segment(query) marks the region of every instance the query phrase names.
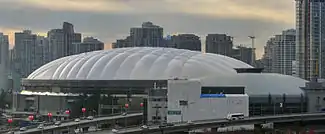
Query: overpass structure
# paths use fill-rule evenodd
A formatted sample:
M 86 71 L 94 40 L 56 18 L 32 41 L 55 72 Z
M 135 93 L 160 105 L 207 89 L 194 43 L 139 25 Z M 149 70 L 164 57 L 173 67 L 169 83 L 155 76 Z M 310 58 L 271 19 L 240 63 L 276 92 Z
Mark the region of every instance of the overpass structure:
M 154 133 L 162 133 L 160 132 L 169 133 L 178 132 L 206 128 L 215 128 L 234 125 L 260 124 L 269 123 L 276 123 L 297 122 L 320 121 L 325 120 L 325 113 L 306 113 L 302 114 L 278 115 L 270 116 L 254 117 L 250 117 L 240 120 L 228 121 L 230 120 L 222 119 L 207 120 L 195 121 L 191 124 L 185 123 L 178 123 L 173 126 L 159 127 L 159 125 L 150 126 L 148 130 L 143 130 L 139 127 L 123 129 L 120 129 L 118 133 L 125 134 L 131 134 Z M 72 131 L 76 128 L 79 128 L 99 125 L 108 123 L 111 121 L 128 118 L 131 120 L 138 117 L 142 118 L 142 113 L 133 113 L 135 114 L 130 114 L 123 116 L 123 115 L 108 117 L 95 118 L 94 120 L 82 120 L 79 122 L 68 122 L 64 123 L 59 126 L 55 126 L 53 125 L 44 127 L 44 129 L 33 128 L 26 131 L 20 132 L 15 132 L 15 134 L 32 134 L 47 133 L 49 132 L 55 134 L 59 134 L 65 131 Z
M 76 128 L 81 128 L 93 126 L 97 126 L 99 125 L 111 123 L 113 121 L 119 120 L 127 118 L 131 120 L 135 118 L 141 119 L 142 117 L 142 113 L 132 113 L 134 114 L 122 115 L 106 117 L 95 118 L 92 120 L 80 120 L 80 122 L 70 122 L 62 123 L 61 125 L 57 126 L 54 125 L 46 126 L 42 129 L 34 128 L 23 131 L 15 132 L 15 134 L 33 134 L 48 133 L 59 134 L 65 131 L 70 132 L 74 130 Z
M 269 123 L 277 123 L 298 122 L 319 121 L 325 120 L 325 113 L 308 113 L 304 114 L 300 114 L 282 115 L 269 116 L 255 117 L 251 117 L 240 120 L 231 121 L 224 119 L 213 120 L 209 120 L 197 121 L 190 124 L 184 123 L 176 124 L 173 126 L 159 127 L 158 125 L 154 126 L 150 126 L 149 129 L 145 130 L 138 128 L 121 129 L 118 133 L 123 134 L 129 134 L 158 133 L 170 133 L 186 131 L 205 128 L 215 128 L 227 126 L 232 125 L 242 125 L 253 124 L 257 124 L 257 126 L 260 126 L 260 124 Z

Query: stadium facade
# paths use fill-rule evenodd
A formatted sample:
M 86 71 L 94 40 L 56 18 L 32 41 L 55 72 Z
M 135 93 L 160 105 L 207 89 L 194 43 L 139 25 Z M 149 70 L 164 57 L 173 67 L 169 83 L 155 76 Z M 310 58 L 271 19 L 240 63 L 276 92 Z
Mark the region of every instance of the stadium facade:
M 152 112 L 156 105 L 167 109 L 162 113 L 167 114 L 174 106 L 167 101 L 182 101 L 174 98 L 182 98 L 180 95 L 170 99 L 168 94 L 179 93 L 178 89 L 186 87 L 186 84 L 181 87 L 172 86 L 175 81 L 187 81 L 190 83 L 197 83 L 196 89 L 191 89 L 192 94 L 187 94 L 190 96 L 195 96 L 199 98 L 203 94 L 221 94 L 227 96 L 249 96 L 247 104 L 247 115 L 265 115 L 287 113 L 300 113 L 306 111 L 306 98 L 303 91 L 299 88 L 304 86 L 306 81 L 295 77 L 278 74 L 261 73 L 248 64 L 229 57 L 220 55 L 179 49 L 165 48 L 136 47 L 134 48 L 123 48 L 108 50 L 90 52 L 61 58 L 51 62 L 41 67 L 28 76 L 28 78 L 22 80 L 22 90 L 34 92 L 30 94 L 17 94 L 15 100 L 21 100 L 15 102 L 14 109 L 18 111 L 22 110 L 27 111 L 44 113 L 49 111 L 42 111 L 40 106 L 49 106 L 52 110 L 61 109 L 72 108 L 71 105 L 80 104 L 75 109 L 82 107 L 91 102 L 97 104 L 99 104 L 88 109 L 96 109 L 99 113 L 116 112 L 123 110 L 122 103 L 130 103 L 130 108 L 139 109 L 139 103 L 143 101 L 132 98 L 136 94 L 154 96 L 152 91 L 157 88 L 161 88 L 163 92 L 160 96 L 167 99 L 151 99 L 145 98 L 145 109 L 148 119 L 152 120 L 153 116 L 156 112 Z M 42 101 L 36 101 L 37 96 L 42 93 L 46 95 L 46 91 L 48 96 L 54 96 L 49 93 L 62 93 L 83 94 L 82 97 L 56 95 L 62 98 L 59 105 L 55 107 L 45 104 L 41 105 L 36 102 L 43 103 Z M 112 96 L 118 94 L 126 94 L 126 99 L 117 99 Z M 29 106 L 33 105 L 35 109 L 28 109 L 25 103 L 29 100 Z M 215 107 L 227 106 L 227 100 L 223 104 Z M 210 118 L 211 113 L 206 113 L 206 118 Z M 89 94 L 93 95 L 95 99 L 90 99 Z M 199 108 L 208 110 L 208 106 Z M 81 103 L 75 103 L 81 99 Z M 158 117 L 162 121 L 164 117 Z M 162 102 L 151 102 L 158 100 Z M 188 103 L 194 100 L 187 100 Z

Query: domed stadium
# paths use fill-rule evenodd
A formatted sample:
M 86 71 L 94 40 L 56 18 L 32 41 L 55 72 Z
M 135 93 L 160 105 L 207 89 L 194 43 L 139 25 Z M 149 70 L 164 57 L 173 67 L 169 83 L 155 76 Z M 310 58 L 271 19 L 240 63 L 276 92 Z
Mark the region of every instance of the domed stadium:
M 70 80 L 146 80 L 168 79 L 177 77 L 180 78 L 186 78 L 190 79 L 195 78 L 202 78 L 212 75 L 217 75 L 221 76 L 226 75 L 233 75 L 237 72 L 232 68 L 251 68 L 251 66 L 235 59 L 220 55 L 212 54 L 206 54 L 199 52 L 179 49 L 165 48 L 121 48 L 110 50 L 98 51 L 65 57 L 49 63 L 41 67 L 29 75 L 27 79 Z
M 303 91 L 299 88 L 304 86 L 306 81 L 302 79 L 279 74 L 257 73 L 246 72 L 238 73 L 238 69 L 253 69 L 253 67 L 243 62 L 226 56 L 179 49 L 167 48 L 133 47 L 135 48 L 123 48 L 90 52 L 64 57 L 51 62 L 41 67 L 28 76 L 28 78 L 22 80 L 23 90 L 39 92 L 60 92 L 79 93 L 83 92 L 88 93 L 121 93 L 144 94 L 147 89 L 156 86 L 167 86 L 166 80 L 173 79 L 197 80 L 201 82 L 202 87 L 214 87 L 212 86 L 226 87 L 241 86 L 245 88 L 245 93 L 250 96 L 250 114 L 257 115 L 280 113 L 295 113 L 305 111 L 306 100 Z

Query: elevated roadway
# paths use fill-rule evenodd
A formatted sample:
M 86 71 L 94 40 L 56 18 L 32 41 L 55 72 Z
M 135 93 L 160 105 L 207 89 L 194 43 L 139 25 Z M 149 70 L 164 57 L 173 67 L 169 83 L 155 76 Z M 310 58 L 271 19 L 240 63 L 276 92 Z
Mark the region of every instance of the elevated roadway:
M 111 121 L 127 118 L 133 119 L 132 118 L 142 117 L 142 113 L 132 113 L 134 114 L 129 114 L 124 116 L 122 115 L 107 117 L 94 118 L 93 120 L 80 120 L 80 122 L 67 122 L 60 124 L 62 125 L 56 126 L 54 125 L 46 126 L 42 129 L 35 128 L 29 129 L 25 131 L 18 131 L 14 133 L 16 134 L 37 134 L 51 132 L 56 133 L 54 134 L 59 133 L 62 131 L 72 131 L 76 128 L 83 127 L 89 127 L 93 125 L 94 126 L 108 123 Z
M 246 118 L 241 120 L 229 121 L 225 119 L 211 120 L 196 121 L 191 124 L 184 123 L 176 124 L 173 126 L 160 128 L 158 125 L 154 126 L 150 126 L 149 129 L 145 130 L 138 128 L 121 129 L 118 133 L 123 134 L 129 134 L 156 133 L 160 132 L 169 133 L 185 131 L 197 129 L 208 128 L 215 128 L 232 125 L 238 125 L 257 124 L 261 124 L 273 122 L 274 123 L 293 122 L 316 121 L 325 120 L 325 113 L 309 113 L 305 114 L 300 114 L 282 115 L 268 116 L 256 117 L 252 117 Z
M 304 114 L 300 114 L 280 115 L 271 116 L 253 117 L 249 117 L 241 120 L 229 121 L 225 119 L 204 120 L 200 121 L 196 121 L 190 124 L 184 123 L 178 123 L 173 126 L 169 126 L 161 128 L 159 125 L 150 126 L 149 129 L 145 130 L 140 129 L 139 127 L 123 129 L 120 129 L 118 133 L 124 134 L 157 133 L 161 132 L 168 133 L 184 131 L 206 128 L 216 128 L 225 126 L 236 125 L 258 124 L 271 123 L 271 122 L 275 123 L 309 121 L 318 121 L 325 120 L 325 113 L 308 113 Z M 134 114 L 129 114 L 125 116 L 120 115 L 118 116 L 97 118 L 93 120 L 83 120 L 79 122 L 72 122 L 64 123 L 59 126 L 48 126 L 41 130 L 36 128 L 32 129 L 22 132 L 17 132 L 17 134 L 28 134 L 46 132 L 54 132 L 57 130 L 66 130 L 73 129 L 77 127 L 88 127 L 92 125 L 96 125 L 106 123 L 111 120 L 116 120 L 125 118 L 140 117 L 142 116 L 142 113 L 138 113 Z M 102 131 L 109 133 L 112 131 Z M 97 132 L 100 133 L 102 132 Z

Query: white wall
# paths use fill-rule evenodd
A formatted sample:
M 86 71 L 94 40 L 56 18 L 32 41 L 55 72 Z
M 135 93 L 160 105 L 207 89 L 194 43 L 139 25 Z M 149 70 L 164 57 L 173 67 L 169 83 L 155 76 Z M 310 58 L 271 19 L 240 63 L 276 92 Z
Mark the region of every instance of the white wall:
M 199 81 L 191 80 L 168 80 L 168 111 L 174 110 L 178 110 L 183 113 L 180 115 L 167 115 L 167 122 L 178 122 L 182 121 L 186 121 L 190 120 L 192 121 L 199 120 L 214 119 L 225 118 L 228 113 L 243 113 L 247 116 L 249 116 L 249 100 L 248 95 L 227 95 L 223 98 L 200 98 L 201 92 L 201 84 Z M 188 106 L 180 106 L 179 103 L 180 100 L 187 100 L 189 104 Z

